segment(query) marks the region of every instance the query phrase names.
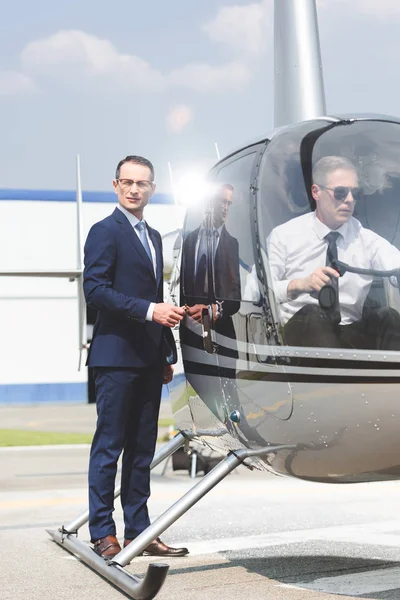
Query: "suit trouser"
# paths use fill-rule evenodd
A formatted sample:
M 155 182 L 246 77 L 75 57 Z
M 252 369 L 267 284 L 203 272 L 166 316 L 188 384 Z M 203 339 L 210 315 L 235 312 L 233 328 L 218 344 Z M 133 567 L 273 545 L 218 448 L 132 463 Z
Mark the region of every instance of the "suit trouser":
M 344 348 L 390 350 L 400 350 L 400 316 L 397 311 L 389 307 L 383 307 L 369 312 L 358 321 L 348 325 L 339 325 L 330 318 L 329 314 L 317 305 L 311 304 L 303 307 L 287 322 L 283 329 L 283 336 L 285 344 L 299 346 Z
M 114 492 L 118 458 L 123 450 L 121 482 L 121 503 L 123 508 L 125 528 L 124 537 L 132 540 L 143 531 L 150 523 L 147 507 L 147 503 L 150 493 L 150 465 L 154 455 L 157 436 L 158 419 L 161 395 L 163 367 L 156 367 L 132 369 L 101 367 L 94 368 L 97 413 L 98 417 L 96 430 L 91 447 L 89 469 L 89 527 L 91 540 L 95 541 L 108 535 L 116 535 L 116 529 L 112 514 L 114 507 Z

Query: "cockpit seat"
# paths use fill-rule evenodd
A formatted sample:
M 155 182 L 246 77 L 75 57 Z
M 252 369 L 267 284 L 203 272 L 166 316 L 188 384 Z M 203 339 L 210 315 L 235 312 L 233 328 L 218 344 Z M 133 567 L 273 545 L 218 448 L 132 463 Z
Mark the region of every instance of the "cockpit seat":
M 369 292 L 364 303 L 363 310 L 363 316 L 367 315 L 371 312 L 388 305 L 384 280 L 382 277 L 375 277 L 372 282 Z

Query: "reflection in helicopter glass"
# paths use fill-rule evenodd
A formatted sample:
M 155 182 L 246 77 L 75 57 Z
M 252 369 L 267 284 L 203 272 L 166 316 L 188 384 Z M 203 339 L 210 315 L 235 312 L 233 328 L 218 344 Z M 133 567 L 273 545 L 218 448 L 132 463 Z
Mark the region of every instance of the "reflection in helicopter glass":
M 239 260 L 238 241 L 230 235 L 226 228 L 225 222 L 233 201 L 233 187 L 229 184 L 223 184 L 217 188 L 209 202 L 209 210 L 205 215 L 201 224 L 187 235 L 184 242 L 184 259 L 183 268 L 185 275 L 185 289 L 187 309 L 187 314 L 194 318 L 197 322 L 201 322 L 201 313 L 207 306 L 204 301 L 213 296 L 223 297 L 229 304 L 226 305 L 214 299 L 213 303 L 213 317 L 228 335 L 230 330 L 228 317 L 238 311 L 240 296 Z M 209 282 L 211 272 L 213 276 L 213 288 Z M 234 301 L 234 305 L 229 305 L 230 301 Z
M 211 197 L 206 200 L 206 209 L 202 217 L 201 223 L 187 234 L 183 242 L 182 281 L 182 294 L 186 307 L 186 319 L 181 331 L 181 339 L 183 344 L 198 352 L 204 352 L 204 337 L 198 332 L 203 322 L 205 312 L 212 325 L 214 330 L 230 339 L 235 341 L 235 332 L 232 317 L 240 308 L 239 246 L 237 239 L 230 235 L 226 227 L 226 220 L 233 202 L 234 190 L 232 184 L 224 183 L 213 188 Z M 220 375 L 215 357 L 208 355 L 205 361 L 198 361 L 195 369 L 188 368 L 189 373 L 188 378 L 197 392 L 205 398 L 212 411 L 225 423 L 227 409 L 222 413 L 217 408 L 220 389 Z M 230 350 L 230 356 L 235 359 L 238 355 L 234 346 Z

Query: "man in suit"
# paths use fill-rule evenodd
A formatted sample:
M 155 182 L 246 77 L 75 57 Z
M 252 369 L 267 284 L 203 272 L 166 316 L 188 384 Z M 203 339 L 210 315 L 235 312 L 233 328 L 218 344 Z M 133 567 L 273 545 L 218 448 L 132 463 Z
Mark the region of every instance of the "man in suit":
M 183 294 L 187 306 L 186 311 L 189 316 L 201 324 L 203 311 L 206 307 L 207 298 L 212 300 L 213 317 L 216 331 L 236 340 L 232 317 L 240 308 L 239 247 L 237 239 L 228 234 L 225 224 L 233 198 L 233 187 L 229 184 L 222 184 L 215 193 L 211 200 L 211 223 L 207 224 L 206 220 L 195 230 L 188 234 L 184 242 L 183 253 L 184 258 L 183 269 L 184 290 Z M 212 256 L 214 265 L 212 270 L 208 259 Z M 209 278 L 214 275 L 213 286 L 209 285 Z
M 161 236 L 143 220 L 143 211 L 155 190 L 153 165 L 145 158 L 138 156 L 128 156 L 118 163 L 113 186 L 118 198 L 117 207 L 111 215 L 94 225 L 89 232 L 85 246 L 84 290 L 87 304 L 98 311 L 87 365 L 93 368 L 95 384 L 98 421 L 91 449 L 89 469 L 89 529 L 95 552 L 104 558 L 113 558 L 121 549 L 116 536 L 116 529 L 112 514 L 114 507 L 114 490 L 118 458 L 123 450 L 121 488 L 121 503 L 123 508 L 125 529 L 124 547 L 150 525 L 147 503 L 150 492 L 150 466 L 155 449 L 162 384 L 172 380 L 175 347 L 171 328 L 182 320 L 183 309 L 163 302 L 163 265 Z M 188 553 L 187 548 L 170 548 L 157 538 L 145 549 L 145 554 L 160 556 L 182 556 Z

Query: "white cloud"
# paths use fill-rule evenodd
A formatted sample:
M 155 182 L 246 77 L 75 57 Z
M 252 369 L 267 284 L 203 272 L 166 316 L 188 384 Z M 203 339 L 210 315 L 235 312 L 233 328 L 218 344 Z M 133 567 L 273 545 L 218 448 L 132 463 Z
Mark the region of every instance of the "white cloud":
M 152 68 L 150 64 L 138 56 L 125 54 L 120 54 L 110 41 L 102 39 L 78 30 L 61 31 L 49 37 L 29 43 L 23 50 L 21 54 L 21 63 L 24 70 L 39 76 L 46 76 L 61 82 L 77 78 L 81 81 L 85 79 L 102 81 L 110 86 L 117 85 L 117 90 L 150 89 L 161 89 L 165 83 L 164 78 L 160 72 Z
M 33 80 L 28 76 L 18 72 L 14 71 L 2 71 L 0 74 L 0 96 L 12 96 L 34 91 L 36 86 Z
M 356 0 L 357 7 L 359 11 L 368 14 L 379 17 L 384 18 L 395 16 L 400 16 L 400 4 L 399 0 Z
M 240 55 L 256 56 L 261 54 L 265 51 L 268 42 L 273 36 L 273 0 L 261 0 L 248 4 L 226 6 L 221 8 L 213 19 L 203 25 L 202 29 L 212 41 L 224 45 Z M 343 11 L 344 18 L 349 12 L 363 14 L 384 19 L 400 16 L 400 0 L 317 0 L 318 7 L 328 11 Z
M 219 66 L 212 66 L 208 64 L 189 64 L 166 75 L 155 69 L 147 62 L 138 56 L 119 53 L 110 41 L 76 30 L 59 32 L 46 38 L 31 42 L 21 52 L 21 64 L 24 71 L 39 80 L 56 83 L 62 86 L 78 85 L 127 92 L 162 90 L 169 86 L 184 86 L 198 91 L 207 92 L 218 91 L 240 86 L 248 81 L 250 75 L 246 66 L 240 62 L 233 62 Z
M 174 133 L 180 133 L 193 119 L 193 112 L 192 108 L 186 105 L 180 105 L 175 107 L 168 113 L 166 121 L 167 126 L 168 130 Z
M 351 0 L 351 2 L 348 0 L 317 0 L 317 3 L 320 8 L 334 10 L 339 10 L 356 12 L 383 19 L 400 16 L 400 0 Z
M 171 72 L 168 78 L 171 84 L 175 85 L 188 87 L 200 92 L 223 92 L 246 85 L 250 79 L 251 75 L 249 68 L 243 62 L 232 62 L 227 64 L 218 66 L 213 66 L 203 63 L 199 63 L 191 64 Z
M 49 37 L 30 42 L 21 52 L 21 71 L 6 71 L 0 74 L 0 94 L 14 94 L 40 87 L 54 86 L 68 89 L 72 93 L 77 90 L 90 89 L 94 91 L 112 91 L 128 93 L 136 92 L 163 91 L 170 87 L 185 87 L 200 92 L 225 92 L 246 85 L 251 75 L 250 68 L 243 61 L 234 61 L 217 66 L 204 63 L 192 63 L 176 69 L 168 74 L 162 73 L 138 56 L 120 53 L 110 41 L 78 30 L 57 32 Z M 180 131 L 191 121 L 192 115 L 188 107 L 180 107 L 168 116 L 168 126 L 171 131 Z
M 231 49 L 251 55 L 256 55 L 261 53 L 265 48 L 267 39 L 271 37 L 273 19 L 272 0 L 262 0 L 261 2 L 244 5 L 240 5 L 226 6 L 220 9 L 214 19 L 205 24 L 202 28 L 213 41 L 226 45 Z

